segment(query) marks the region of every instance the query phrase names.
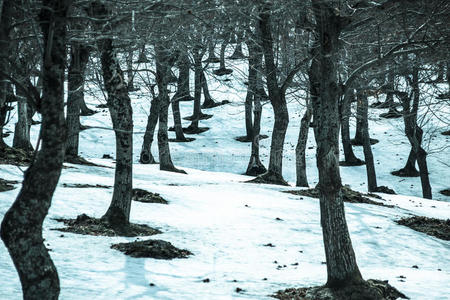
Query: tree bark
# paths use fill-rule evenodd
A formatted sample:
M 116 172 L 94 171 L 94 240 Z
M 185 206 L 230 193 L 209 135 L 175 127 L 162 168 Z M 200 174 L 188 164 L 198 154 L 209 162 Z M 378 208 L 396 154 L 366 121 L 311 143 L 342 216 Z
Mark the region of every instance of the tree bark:
M 9 64 L 8 59 L 10 55 L 11 48 L 10 47 L 10 31 L 12 27 L 13 6 L 13 2 L 9 0 L 4 0 L 1 6 L 2 8 L 0 24 L 0 70 L 8 72 L 9 68 Z M 3 139 L 3 129 L 4 123 L 6 119 L 7 109 L 6 105 L 7 93 L 8 93 L 7 88 L 10 83 L 8 82 L 7 77 L 0 74 L 0 149 L 1 149 L 7 146 Z
M 131 101 L 128 94 L 127 84 L 117 56 L 116 50 L 113 45 L 113 41 L 109 38 L 97 40 L 97 45 L 101 55 L 101 63 L 104 83 L 107 94 L 107 104 L 110 114 L 116 139 L 116 163 L 114 183 L 114 189 L 111 203 L 108 209 L 102 218 L 109 222 L 113 226 L 123 227 L 129 224 L 132 190 L 132 150 L 133 125 Z M 104 4 L 100 2 L 94 2 L 91 4 L 92 16 L 100 20 L 108 17 L 109 13 Z M 108 28 L 103 26 L 102 20 L 95 23 L 97 29 L 102 29 L 108 31 Z
M 363 136 L 362 137 L 364 157 L 366 166 L 367 181 L 368 187 L 368 192 L 375 192 L 377 189 L 377 183 L 374 162 L 373 154 L 371 148 L 368 125 L 368 99 L 367 95 L 364 91 L 358 90 L 357 95 L 358 103 L 361 102 L 361 107 L 362 119 L 361 128 Z
M 193 99 L 190 95 L 189 82 L 189 75 L 190 65 L 189 58 L 186 53 L 183 53 L 178 56 L 178 62 L 179 76 L 177 82 L 177 91 L 172 100 L 172 108 L 174 123 L 174 128 L 176 136 L 176 140 L 181 141 L 186 141 L 183 131 L 180 110 L 179 105 L 179 101 L 189 101 Z
M 308 136 L 309 126 L 311 121 L 312 113 L 312 109 L 311 102 L 307 100 L 306 105 L 306 109 L 301 121 L 298 140 L 297 145 L 295 150 L 296 158 L 296 186 L 303 187 L 309 187 L 308 183 L 306 171 L 306 148 Z
M 28 107 L 27 100 L 25 95 L 23 95 L 23 90 L 17 88 L 18 110 L 18 121 L 15 126 L 14 136 L 13 141 L 13 147 L 21 149 L 27 152 L 32 151 L 33 147 L 30 141 L 30 128 L 31 124 L 29 124 L 28 113 Z
M 354 92 L 352 89 L 348 89 L 344 95 L 341 107 L 341 136 L 344 153 L 344 161 L 343 165 L 347 165 L 351 166 L 364 164 L 364 162 L 356 157 L 353 150 L 351 143 L 349 125 L 349 121 L 351 114 L 351 103 L 354 96 Z
M 317 147 L 316 157 L 319 174 L 319 181 L 321 222 L 324 242 L 327 266 L 327 287 L 341 287 L 363 281 L 356 260 L 346 222 L 341 187 L 341 179 L 339 169 L 339 141 L 338 137 L 339 133 L 338 88 L 336 74 L 336 65 L 338 45 L 338 41 L 343 21 L 340 16 L 336 15 L 334 9 L 328 2 L 314 1 L 313 5 L 316 21 L 315 29 L 317 40 L 312 50 L 314 56 L 309 73 L 311 97 L 313 105 L 314 120 L 316 124 L 314 130 Z
M 262 110 L 261 99 L 262 95 L 258 91 L 258 87 L 262 85 L 262 53 L 259 45 L 255 44 L 250 41 L 248 44 L 249 58 L 249 66 L 248 87 L 246 101 L 250 102 L 250 125 L 250 139 L 252 142 L 250 159 L 245 175 L 255 176 L 266 173 L 267 170 L 262 163 L 259 155 L 260 127 Z M 253 122 L 251 120 L 251 114 L 252 106 L 254 115 Z M 253 100 L 254 105 L 251 104 Z
M 85 72 L 89 56 L 89 51 L 87 46 L 79 43 L 72 43 L 70 54 L 71 60 L 68 69 L 68 87 L 67 110 L 68 137 L 66 147 L 66 156 L 78 157 L 79 148 L 80 115 L 80 104 L 84 97 L 84 84 Z
M 275 62 L 274 63 L 273 42 L 270 23 L 270 4 L 265 4 L 263 11 L 260 15 L 259 26 L 261 35 L 262 47 L 265 61 L 267 84 L 269 94 L 269 98 L 274 111 L 274 122 L 270 152 L 270 157 L 268 170 L 266 174 L 261 175 L 273 183 L 287 185 L 287 183 L 282 176 L 282 165 L 284 142 L 289 121 L 289 117 L 284 93 L 278 85 Z
M 57 271 L 43 242 L 42 231 L 42 226 L 51 204 L 52 197 L 60 176 L 64 158 L 64 145 L 66 138 L 66 127 L 64 117 L 64 75 L 66 56 L 66 36 L 67 12 L 71 1 L 57 0 L 43 0 L 43 7 L 40 12 L 39 19 L 44 41 L 43 66 L 43 93 L 41 107 L 42 120 L 41 131 L 41 149 L 37 154 L 36 159 L 25 172 L 22 188 L 10 209 L 6 212 L 1 225 L 1 237 L 7 248 L 18 272 L 22 287 L 23 299 L 58 299 L 60 287 Z
M 170 72 L 172 64 L 170 57 L 170 53 L 168 53 L 168 46 L 161 44 L 157 44 L 155 47 L 156 73 L 156 81 L 159 92 L 158 96 L 159 102 L 159 118 L 158 139 L 158 143 L 160 166 L 160 170 L 170 171 L 174 172 L 185 173 L 185 172 L 176 168 L 175 167 L 171 159 L 170 150 L 168 139 L 168 128 L 167 124 L 168 118 L 168 107 L 170 101 L 167 88 L 171 74 Z
M 159 111 L 159 98 L 155 94 L 153 90 L 155 86 L 152 86 L 152 99 L 149 116 L 148 115 L 146 130 L 144 135 L 143 142 L 140 155 L 140 163 L 145 164 L 155 164 L 156 162 L 151 152 L 151 148 L 154 137 L 155 128 L 158 121 Z

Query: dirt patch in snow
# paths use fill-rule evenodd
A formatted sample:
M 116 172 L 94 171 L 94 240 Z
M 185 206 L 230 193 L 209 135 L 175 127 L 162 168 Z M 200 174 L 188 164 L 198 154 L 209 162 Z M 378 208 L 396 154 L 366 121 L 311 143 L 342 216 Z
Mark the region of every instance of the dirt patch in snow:
M 443 240 L 450 240 L 450 219 L 444 220 L 434 218 L 430 218 L 421 216 L 412 216 L 414 217 L 403 218 L 396 221 L 398 224 L 403 225 L 420 232 L 439 238 Z
M 275 294 L 270 296 L 274 298 L 285 300 L 327 300 L 331 299 L 336 300 L 357 300 L 361 299 L 374 300 L 393 300 L 401 298 L 404 299 L 409 299 L 409 298 L 385 281 L 370 279 L 358 285 L 353 285 L 339 289 L 328 288 L 324 286 L 303 288 L 290 288 L 285 290 L 279 291 Z
M 113 167 L 106 166 L 102 165 L 96 164 L 87 160 L 82 157 L 78 156 L 67 156 L 66 154 L 65 158 L 65 162 L 73 164 L 89 166 L 101 167 L 106 168 L 113 169 Z
M 84 214 L 80 214 L 76 219 L 55 218 L 56 221 L 64 223 L 67 227 L 61 228 L 57 228 L 51 229 L 64 232 L 68 232 L 86 235 L 103 236 L 123 236 L 127 237 L 144 236 L 148 236 L 161 233 L 162 232 L 143 224 L 138 224 L 130 223 L 125 226 L 115 226 L 104 220 L 90 217 Z
M 438 192 L 442 194 L 442 195 L 449 196 L 450 198 L 450 189 L 445 189 Z
M 0 192 L 3 192 L 15 189 L 16 187 L 13 185 L 19 183 L 19 181 L 3 180 L 5 179 L 0 178 Z
M 135 201 L 146 203 L 151 203 L 168 204 L 168 201 L 161 197 L 160 194 L 156 193 L 149 192 L 145 190 L 136 188 L 132 190 L 132 200 Z
M 0 164 L 5 164 L 22 166 L 26 166 L 30 164 L 33 158 L 33 152 L 28 152 L 23 150 L 10 147 L 5 147 L 0 150 Z
M 62 185 L 63 187 L 72 188 L 103 188 L 108 189 L 112 188 L 112 186 L 97 184 L 93 185 L 91 184 L 87 184 L 73 183 L 75 184 L 67 183 L 63 183 Z
M 343 198 L 344 202 L 357 203 L 363 203 L 376 205 L 381 206 L 389 207 L 391 208 L 395 206 L 391 205 L 388 205 L 381 202 L 375 201 L 367 197 L 370 197 L 382 200 L 381 197 L 375 194 L 363 194 L 359 192 L 353 190 L 346 186 L 343 186 L 342 189 Z M 299 190 L 283 191 L 283 192 L 304 196 L 315 198 L 319 198 L 319 191 L 316 187 L 312 189 Z
M 186 258 L 193 253 L 185 249 L 180 249 L 174 246 L 169 242 L 161 240 L 146 240 L 144 241 L 136 241 L 128 243 L 120 243 L 111 245 L 111 248 L 118 250 L 129 256 L 139 258 L 147 258 L 164 259 L 168 260 L 176 258 Z

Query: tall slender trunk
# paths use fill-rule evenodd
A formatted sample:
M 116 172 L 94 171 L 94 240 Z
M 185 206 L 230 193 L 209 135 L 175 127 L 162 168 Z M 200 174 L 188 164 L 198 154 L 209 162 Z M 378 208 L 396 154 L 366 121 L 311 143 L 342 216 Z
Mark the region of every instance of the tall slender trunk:
M 1 6 L 2 10 L 0 22 L 0 70 L 7 72 L 10 70 L 9 66 L 8 59 L 11 50 L 10 45 L 10 31 L 12 27 L 12 20 L 13 2 L 9 0 L 4 0 Z M 0 149 L 1 149 L 7 146 L 3 139 L 3 128 L 6 118 L 7 108 L 6 110 L 7 88 L 10 83 L 9 83 L 5 75 L 0 74 Z
M 364 114 L 364 110 L 362 100 L 357 98 L 357 102 L 356 119 L 356 125 L 355 136 L 352 142 L 355 145 L 362 145 L 363 143 L 363 130 Z
M 144 135 L 143 142 L 140 155 L 140 162 L 143 164 L 155 164 L 156 162 L 151 152 L 151 148 L 154 137 L 155 128 L 158 121 L 159 111 L 159 98 L 155 94 L 153 90 L 155 86 L 152 86 L 152 96 L 153 98 L 151 104 L 149 116 L 148 115 L 146 130 Z
M 296 186 L 303 187 L 309 187 L 308 183 L 306 171 L 306 148 L 308 137 L 309 126 L 311 121 L 312 113 L 312 108 L 311 101 L 307 100 L 306 105 L 306 109 L 301 121 L 298 140 L 297 145 L 295 150 L 296 160 Z
M 33 150 L 33 146 L 31 145 L 30 138 L 30 126 L 28 116 L 28 106 L 26 97 L 22 89 L 17 89 L 18 109 L 18 121 L 15 126 L 14 136 L 13 141 L 13 147 L 21 149 L 28 152 Z
M 344 153 L 344 160 L 343 165 L 348 165 L 350 166 L 363 164 L 363 161 L 357 158 L 354 153 L 351 143 L 349 125 L 349 121 L 351 114 L 351 102 L 354 97 L 354 93 L 353 89 L 348 89 L 344 95 L 341 107 L 341 136 Z
M 176 168 L 175 167 L 171 159 L 170 150 L 168 139 L 168 109 L 170 100 L 169 98 L 167 86 L 171 75 L 170 71 L 172 63 L 170 58 L 170 54 L 167 45 L 157 44 L 155 47 L 156 73 L 156 82 L 158 86 L 159 112 L 158 144 L 160 165 L 160 170 L 185 173 L 185 172 Z
M 248 62 L 249 66 L 248 71 L 248 81 L 247 92 L 245 102 L 245 116 L 246 138 L 247 140 L 251 141 L 253 134 L 253 122 L 252 117 L 253 105 L 253 101 L 256 91 L 256 78 L 257 74 L 256 67 L 256 57 L 255 50 L 256 47 L 251 45 L 252 41 L 248 42 L 249 55 Z
M 422 144 L 423 131 L 417 123 L 417 117 L 420 98 L 419 80 L 418 76 L 419 76 L 417 67 L 414 67 L 412 73 L 411 87 L 412 89 L 412 100 L 406 92 L 398 92 L 402 101 L 403 111 L 403 115 L 405 126 L 405 133 L 416 155 L 421 181 L 423 198 L 432 199 L 432 189 L 430 184 L 427 164 L 426 160 L 427 152 L 423 149 Z
M 270 4 L 266 4 L 264 9 L 260 16 L 259 25 L 261 36 L 262 46 L 266 68 L 267 85 L 270 99 L 274 112 L 274 122 L 270 152 L 270 156 L 269 165 L 267 173 L 263 175 L 269 182 L 287 185 L 282 176 L 282 165 L 284 142 L 289 120 L 289 118 L 286 101 L 284 93 L 278 85 L 273 47 L 273 42 L 270 21 Z
M 97 45 L 101 55 L 101 64 L 105 88 L 107 92 L 107 104 L 110 114 L 116 139 L 116 162 L 114 184 L 114 189 L 111 203 L 108 209 L 102 218 L 115 226 L 125 226 L 129 224 L 130 211 L 131 207 L 132 184 L 133 128 L 132 112 L 131 101 L 129 97 L 126 83 L 124 80 L 124 75 L 119 63 L 116 50 L 113 45 L 113 41 L 109 38 L 97 40 Z M 91 4 L 92 16 L 101 20 L 108 17 L 109 13 L 104 4 L 100 2 L 94 2 Z M 97 29 L 103 28 L 103 22 L 95 23 Z
M 261 99 L 262 95 L 258 91 L 258 87 L 262 85 L 262 53 L 259 45 L 248 42 L 249 58 L 249 67 L 248 86 L 246 102 L 250 101 L 250 122 L 249 126 L 250 140 L 252 142 L 251 147 L 251 154 L 249 163 L 245 174 L 253 176 L 264 174 L 267 170 L 260 160 L 259 152 L 260 128 L 262 110 Z M 252 105 L 254 114 L 253 123 L 251 120 L 251 111 Z M 254 106 L 252 104 L 253 101 Z
M 366 165 L 366 169 L 368 189 L 369 192 L 375 192 L 377 188 L 376 172 L 375 171 L 374 160 L 370 141 L 368 123 L 368 98 L 366 92 L 359 89 L 357 93 L 358 102 L 361 101 L 362 125 L 361 123 L 362 128 L 363 140 L 363 147 L 364 157 Z
M 179 106 L 179 101 L 188 101 L 192 100 L 192 96 L 190 96 L 189 81 L 189 77 L 190 63 L 189 58 L 186 53 L 181 53 L 178 58 L 178 64 L 179 74 L 177 82 L 177 91 L 175 95 L 172 100 L 172 108 L 174 123 L 174 128 L 176 135 L 176 140 L 181 141 L 185 141 L 186 139 L 184 135 L 182 126 L 180 109 Z
M 43 0 L 43 7 L 39 15 L 39 19 L 44 41 L 43 66 L 43 94 L 41 106 L 42 121 L 41 130 L 41 149 L 38 153 L 35 160 L 25 172 L 22 188 L 10 209 L 6 212 L 1 225 L 1 237 L 7 248 L 18 272 L 22 287 L 23 299 L 58 299 L 60 287 L 57 271 L 43 242 L 42 231 L 42 226 L 51 204 L 52 197 L 60 176 L 64 158 L 64 145 L 66 137 L 66 129 L 64 117 L 64 75 L 66 56 L 66 36 L 67 12 L 71 1 Z M 4 1 L 3 13 L 5 10 L 5 5 L 12 4 Z
M 311 97 L 313 108 L 314 120 L 316 124 L 314 130 L 317 147 L 316 158 L 319 175 L 319 185 L 321 221 L 326 257 L 328 277 L 326 287 L 340 287 L 362 282 L 362 277 L 358 268 L 346 221 L 341 188 L 341 179 L 339 169 L 339 129 L 338 92 L 336 73 L 336 65 L 339 35 L 342 27 L 342 21 L 333 8 L 328 2 L 314 1 L 313 8 L 316 20 L 315 30 L 317 38 L 316 45 L 312 48 L 313 58 L 309 74 Z
M 202 105 L 201 104 L 201 108 L 211 108 L 216 106 L 217 105 L 213 99 L 212 98 L 209 91 L 208 85 L 204 71 L 202 69 L 201 76 L 201 83 L 203 91 L 204 99 L 204 101 Z
M 131 49 L 130 49 L 126 58 L 127 72 L 127 87 L 128 91 L 132 91 L 135 90 L 134 83 L 133 61 L 133 57 L 134 51 Z
M 84 97 L 84 84 L 85 72 L 89 56 L 89 51 L 87 46 L 79 43 L 72 43 L 70 54 L 71 60 L 68 69 L 68 87 L 67 110 L 68 137 L 66 147 L 66 156 L 70 156 L 74 157 L 78 156 L 79 144 L 80 118 L 80 103 Z

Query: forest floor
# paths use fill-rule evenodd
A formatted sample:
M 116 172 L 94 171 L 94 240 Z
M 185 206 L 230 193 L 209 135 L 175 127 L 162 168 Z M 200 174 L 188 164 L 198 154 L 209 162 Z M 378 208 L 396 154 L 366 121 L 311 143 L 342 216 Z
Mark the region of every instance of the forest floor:
M 322 285 L 326 280 L 326 268 L 320 223 L 319 204 L 314 191 L 295 187 L 295 148 L 303 106 L 293 100 L 288 104 L 291 118 L 285 145 L 284 178 L 292 185 L 287 187 L 244 183 L 253 177 L 243 176 L 249 159 L 250 144 L 234 140 L 245 133 L 243 100 L 245 96 L 245 64 L 233 66 L 232 81 L 210 79 L 211 92 L 216 101 L 228 100 L 232 103 L 203 111 L 214 116 L 200 124 L 211 129 L 198 135 L 188 135 L 196 140 L 186 143 L 171 143 L 171 154 L 176 166 L 186 171 L 187 175 L 160 171 L 158 165 L 140 165 L 138 161 L 150 100 L 144 89 L 132 94 L 134 114 L 134 160 L 133 173 L 134 199 L 131 210 L 131 221 L 154 230 L 141 237 L 121 237 L 114 233 L 104 236 L 88 235 L 52 230 L 66 226 L 55 219 L 66 220 L 68 225 L 83 214 L 98 221 L 108 207 L 113 193 L 115 144 L 113 131 L 103 129 L 112 126 L 108 113 L 104 108 L 92 116 L 82 118 L 82 124 L 93 128 L 82 131 L 80 137 L 80 154 L 89 161 L 105 167 L 65 163 L 49 214 L 44 223 L 44 239 L 60 275 L 62 299 L 263 299 L 281 290 Z M 371 136 L 381 141 L 373 147 L 379 185 L 389 186 L 399 195 L 384 194 L 360 195 L 367 192 L 365 166 L 341 167 L 342 182 L 354 191 L 348 195 L 361 201 L 345 202 L 347 220 L 358 263 L 365 279 L 388 280 L 390 284 L 412 299 L 446 299 L 450 293 L 450 243 L 442 238 L 448 231 L 448 218 L 450 214 L 450 197 L 438 192 L 450 188 L 448 167 L 445 163 L 450 155 L 447 145 L 450 137 L 429 129 L 430 154 L 428 160 L 434 200 L 421 199 L 420 179 L 395 177 L 389 173 L 403 167 L 410 149 L 409 143 L 404 136 L 401 119 L 385 120 L 378 117 L 383 110 L 371 109 Z M 5 159 L 0 167 L 0 185 L 6 187 L 0 194 L 0 220 L 19 193 L 27 158 L 24 154 L 18 167 Z M 0 243 L 0 299 L 21 299 L 20 282 L 6 248 Z M 410 217 L 417 218 L 426 217 L 440 220 L 441 239 L 396 223 Z M 307 171 L 311 188 L 317 184 L 314 137 L 311 129 L 307 149 Z M 263 105 L 262 133 L 270 136 L 273 119 L 270 104 Z M 270 141 L 269 137 L 261 141 L 261 157 L 267 166 Z M 97 89 L 92 95 L 86 94 L 88 104 L 93 108 L 105 101 L 91 96 L 100 95 Z M 192 115 L 192 103 L 181 103 L 182 116 Z M 31 132 L 33 142 L 38 138 L 38 125 L 33 125 Z M 363 158 L 361 147 L 355 147 L 357 157 Z M 15 116 L 6 129 L 13 130 Z M 152 151 L 157 158 L 157 148 L 154 142 Z M 170 260 L 159 259 L 162 252 Z M 12 141 L 12 135 L 5 139 L 9 145 Z M 436 109 L 437 113 L 445 113 L 445 109 Z M 132 250 L 125 243 L 134 243 Z M 156 258 L 141 258 L 145 254 Z

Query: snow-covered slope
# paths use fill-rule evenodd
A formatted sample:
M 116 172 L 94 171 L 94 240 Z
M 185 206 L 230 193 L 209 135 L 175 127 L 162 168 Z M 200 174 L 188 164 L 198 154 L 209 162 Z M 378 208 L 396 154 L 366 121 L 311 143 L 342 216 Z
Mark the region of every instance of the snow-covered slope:
M 282 193 L 285 187 L 242 183 L 250 178 L 240 174 L 246 170 L 251 145 L 234 141 L 234 137 L 244 135 L 244 112 L 242 104 L 246 90 L 242 83 L 246 68 L 243 64 L 235 67 L 242 70 L 227 83 L 211 80 L 210 87 L 215 100 L 231 100 L 232 104 L 203 111 L 215 115 L 200 124 L 212 128 L 190 143 L 171 144 L 172 157 L 177 166 L 186 170 L 188 175 L 176 174 L 160 171 L 156 165 L 141 165 L 137 163 L 150 100 L 143 90 L 132 95 L 134 109 L 135 139 L 134 186 L 161 194 L 170 205 L 132 203 L 131 220 L 158 228 L 164 233 L 151 237 L 171 241 L 175 246 L 189 250 L 195 254 L 188 258 L 169 261 L 130 258 L 110 248 L 110 244 L 135 239 L 85 236 L 49 230 L 62 226 L 51 218 L 74 217 L 82 213 L 98 217 L 106 211 L 112 195 L 112 189 L 89 188 L 85 189 L 62 187 L 63 183 L 113 184 L 114 169 L 73 165 L 63 171 L 49 215 L 44 224 L 44 236 L 59 272 L 61 283 L 61 299 L 261 299 L 279 289 L 322 284 L 327 278 L 319 214 L 319 202 L 315 199 Z M 411 214 L 449 218 L 450 202 L 436 191 L 449 187 L 448 167 L 439 162 L 448 159 L 448 151 L 429 155 L 431 181 L 434 197 L 443 201 L 421 200 L 420 180 L 392 177 L 389 172 L 403 166 L 410 147 L 401 130 L 401 120 L 387 121 L 374 118 L 371 128 L 371 135 L 381 141 L 373 147 L 379 184 L 389 186 L 405 196 L 382 195 L 389 203 L 399 205 L 391 208 L 362 204 L 346 204 L 347 219 L 359 265 L 365 278 L 385 279 L 413 299 L 448 299 L 450 294 L 450 243 L 398 225 L 393 220 Z M 114 166 L 111 160 L 99 159 L 105 154 L 114 154 L 114 138 L 112 130 L 90 129 L 81 133 L 81 154 L 99 164 Z M 20 299 L 21 295 L 19 279 L 5 247 L 0 244 L 0 299 Z M 291 120 L 285 146 L 284 177 L 291 182 L 295 181 L 294 151 L 302 106 L 292 101 L 289 105 Z M 355 189 L 365 191 L 365 166 L 341 168 L 343 182 Z M 314 141 L 311 130 L 307 157 L 310 185 L 317 183 Z M 84 126 L 111 127 L 108 112 L 102 112 L 82 119 Z M 0 220 L 19 192 L 19 185 L 16 190 L 0 193 Z M 18 167 L 1 165 L 0 178 L 20 181 L 23 173 Z M 273 118 L 269 104 L 264 106 L 262 133 L 270 135 Z M 262 159 L 267 164 L 270 139 L 262 140 Z M 182 103 L 182 116 L 192 115 L 191 103 Z M 436 145 L 448 144 L 448 138 L 437 134 L 433 140 Z M 101 101 L 88 96 L 88 104 L 95 105 Z M 33 125 L 32 136 L 36 137 L 38 127 Z M 357 148 L 357 155 L 362 158 L 362 151 Z M 208 284 L 201 280 L 210 278 Z M 236 293 L 238 287 L 245 291 Z M 158 154 L 155 146 L 152 153 Z

